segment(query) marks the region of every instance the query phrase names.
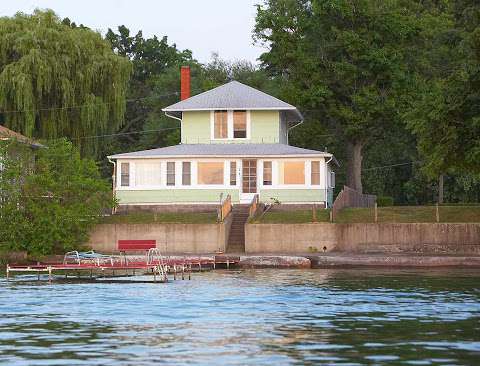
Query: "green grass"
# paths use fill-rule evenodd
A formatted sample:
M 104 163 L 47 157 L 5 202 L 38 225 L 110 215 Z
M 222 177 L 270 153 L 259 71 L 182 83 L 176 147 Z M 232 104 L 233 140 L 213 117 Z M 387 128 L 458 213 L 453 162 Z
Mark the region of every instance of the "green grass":
M 435 206 L 394 206 L 390 207 L 378 207 L 378 222 L 389 223 L 427 223 L 436 222 L 436 210 Z M 480 222 L 480 206 L 439 206 L 439 210 L 440 222 L 457 222 L 459 223 Z M 365 223 L 374 222 L 374 208 L 347 208 L 340 211 L 335 221 L 338 223 Z
M 193 224 L 202 224 L 217 223 L 217 215 L 215 212 L 201 213 L 192 212 L 182 213 L 175 213 L 167 212 L 161 213 L 139 212 L 124 214 L 117 214 L 112 216 L 104 217 L 101 221 L 101 223 L 110 224 L 138 224 L 161 223 L 170 223 Z
M 383 223 L 429 223 L 436 222 L 436 210 L 435 206 L 394 206 L 390 207 L 378 207 L 378 222 Z M 480 205 L 469 205 L 459 206 L 455 205 L 453 206 L 439 206 L 440 222 L 444 222 L 471 223 L 480 222 Z M 312 217 L 312 210 L 296 210 L 294 211 L 272 211 L 268 212 L 261 218 L 255 218 L 251 223 L 284 223 L 288 224 L 313 222 Z M 337 223 L 374 223 L 374 208 L 347 208 L 340 211 L 335 221 Z M 329 214 L 330 210 L 320 209 L 317 212 L 317 222 L 329 222 Z
M 306 223 L 313 222 L 313 214 L 312 210 L 297 210 L 295 211 L 270 211 L 265 214 L 262 218 L 256 218 L 250 222 L 254 223 Z M 316 209 L 317 222 L 329 222 L 329 210 L 321 209 Z

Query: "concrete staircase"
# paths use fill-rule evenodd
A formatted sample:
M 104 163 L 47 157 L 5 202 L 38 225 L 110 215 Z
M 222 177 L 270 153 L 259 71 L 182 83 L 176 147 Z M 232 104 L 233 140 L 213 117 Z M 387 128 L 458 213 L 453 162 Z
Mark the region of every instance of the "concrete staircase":
M 249 204 L 238 204 L 233 206 L 231 214 L 233 215 L 233 218 L 230 230 L 228 241 L 227 249 L 227 253 L 245 253 L 245 224 L 248 219 L 249 211 Z

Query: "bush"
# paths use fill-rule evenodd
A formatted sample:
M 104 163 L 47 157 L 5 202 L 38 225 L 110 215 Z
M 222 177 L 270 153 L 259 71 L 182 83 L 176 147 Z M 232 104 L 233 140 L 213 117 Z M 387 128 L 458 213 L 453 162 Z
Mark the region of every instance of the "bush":
M 390 196 L 381 196 L 377 197 L 377 204 L 379 207 L 392 206 L 394 205 L 394 198 Z
M 21 154 L 5 154 L 4 169 L 0 175 L 0 189 L 2 201 L 0 208 L 0 240 L 4 248 L 10 251 L 27 251 L 29 255 L 37 256 L 60 253 L 81 248 L 88 239 L 89 232 L 98 221 L 104 210 L 114 205 L 109 183 L 101 178 L 95 162 L 90 159 L 82 159 L 77 149 L 65 140 L 60 140 L 38 150 L 34 166 L 31 150 Z

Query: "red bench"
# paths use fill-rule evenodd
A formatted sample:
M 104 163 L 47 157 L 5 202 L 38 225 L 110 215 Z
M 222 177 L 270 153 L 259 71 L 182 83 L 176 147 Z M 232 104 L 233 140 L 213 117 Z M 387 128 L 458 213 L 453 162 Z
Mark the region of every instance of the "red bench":
M 152 248 L 156 248 L 156 240 L 118 240 L 118 250 L 121 251 L 137 251 L 148 250 Z

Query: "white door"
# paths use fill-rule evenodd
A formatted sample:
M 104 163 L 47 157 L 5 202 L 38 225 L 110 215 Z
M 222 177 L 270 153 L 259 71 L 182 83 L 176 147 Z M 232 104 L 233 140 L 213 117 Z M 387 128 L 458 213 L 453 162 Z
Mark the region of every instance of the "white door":
M 254 159 L 242 160 L 242 184 L 240 198 L 240 203 L 250 203 L 257 192 L 257 160 Z

